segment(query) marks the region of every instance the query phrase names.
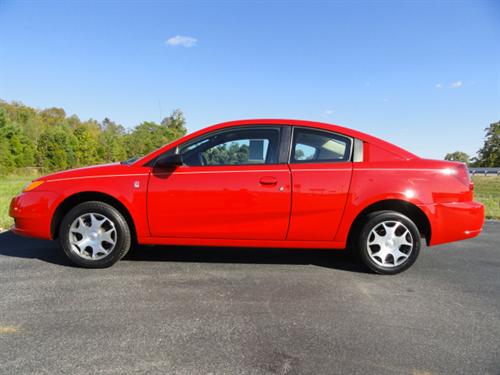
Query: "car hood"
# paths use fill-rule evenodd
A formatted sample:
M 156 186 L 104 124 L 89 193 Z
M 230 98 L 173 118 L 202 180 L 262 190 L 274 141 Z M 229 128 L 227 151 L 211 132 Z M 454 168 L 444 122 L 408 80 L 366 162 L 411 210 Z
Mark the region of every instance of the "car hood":
M 84 177 L 95 176 L 99 176 L 112 175 L 124 173 L 131 168 L 127 165 L 118 162 L 116 163 L 104 164 L 85 167 L 72 169 L 64 171 L 54 173 L 43 176 L 35 180 L 41 180 L 48 181 L 62 179 L 68 179 Z

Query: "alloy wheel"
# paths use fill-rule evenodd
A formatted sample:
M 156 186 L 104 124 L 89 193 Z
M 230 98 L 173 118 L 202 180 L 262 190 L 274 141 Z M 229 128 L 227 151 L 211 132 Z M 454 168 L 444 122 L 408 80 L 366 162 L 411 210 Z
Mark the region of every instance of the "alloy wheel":
M 397 267 L 404 263 L 409 257 L 413 249 L 413 238 L 409 229 L 402 222 L 391 220 L 378 223 L 370 232 L 367 238 L 367 243 L 366 243 L 368 254 L 371 260 L 381 267 L 392 268 Z
M 102 214 L 96 213 L 85 213 L 74 220 L 69 229 L 69 240 L 72 252 L 84 259 L 89 260 L 98 260 L 103 258 L 110 254 L 115 247 L 117 240 L 117 232 L 114 223 L 109 218 Z

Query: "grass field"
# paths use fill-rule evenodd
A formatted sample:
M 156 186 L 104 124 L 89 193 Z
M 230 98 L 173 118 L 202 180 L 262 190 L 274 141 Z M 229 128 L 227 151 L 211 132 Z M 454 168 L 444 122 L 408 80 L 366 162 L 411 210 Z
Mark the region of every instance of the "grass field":
M 500 219 L 500 177 L 494 177 L 474 176 L 473 180 L 475 184 L 475 200 L 482 202 L 486 208 L 486 218 L 491 219 Z M 24 185 L 36 177 L 14 176 L 8 176 L 6 177 L 0 177 L 0 230 L 9 228 L 12 224 L 12 220 L 8 215 L 8 211 L 11 198 L 19 193 Z
M 8 229 L 13 223 L 12 218 L 8 217 L 8 213 L 10 202 L 12 197 L 20 193 L 21 190 L 24 185 L 36 177 L 28 176 L 0 176 L 0 231 L 3 229 Z
M 473 179 L 475 185 L 474 192 L 474 196 L 476 201 L 482 202 L 485 206 L 485 215 L 487 219 L 500 219 L 500 177 L 496 177 L 474 176 Z

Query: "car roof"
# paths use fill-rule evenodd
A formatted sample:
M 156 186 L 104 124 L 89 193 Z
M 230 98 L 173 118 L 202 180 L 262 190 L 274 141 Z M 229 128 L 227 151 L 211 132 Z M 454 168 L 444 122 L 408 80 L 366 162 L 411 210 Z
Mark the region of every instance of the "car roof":
M 345 127 L 333 124 L 321 122 L 304 120 L 292 119 L 262 118 L 246 119 L 223 122 L 203 128 L 185 136 L 137 160 L 134 164 L 141 164 L 146 163 L 163 152 L 168 148 L 175 147 L 179 144 L 207 133 L 231 127 L 242 126 L 260 126 L 271 125 L 294 126 L 306 127 L 330 131 L 358 139 L 378 146 L 388 151 L 396 154 L 406 159 L 413 159 L 418 157 L 410 152 L 390 143 L 378 138 L 362 132 Z
M 322 129 L 359 139 L 363 141 L 377 145 L 388 151 L 398 154 L 407 159 L 419 158 L 416 155 L 400 147 L 376 137 L 359 131 L 335 124 L 314 121 L 295 119 L 260 118 L 255 119 L 246 119 L 223 122 L 204 129 L 204 131 L 215 130 L 234 126 L 257 125 L 282 125 L 308 127 L 313 128 Z

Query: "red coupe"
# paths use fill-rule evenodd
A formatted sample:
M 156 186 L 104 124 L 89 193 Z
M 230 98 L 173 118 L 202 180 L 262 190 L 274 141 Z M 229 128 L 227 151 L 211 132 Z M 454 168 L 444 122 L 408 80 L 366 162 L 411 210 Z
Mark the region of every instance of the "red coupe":
M 473 200 L 473 186 L 464 163 L 423 159 L 403 149 L 367 134 L 334 125 L 305 121 L 266 119 L 227 122 L 195 132 L 136 160 L 71 170 L 52 174 L 33 181 L 11 202 L 10 215 L 16 220 L 12 230 L 18 234 L 46 239 L 58 239 L 64 252 L 76 265 L 92 268 L 108 267 L 123 257 L 133 243 L 150 244 L 288 248 L 355 249 L 369 269 L 382 274 L 394 274 L 409 268 L 418 257 L 422 237 L 429 246 L 475 237 L 481 232 L 484 220 L 484 207 Z

